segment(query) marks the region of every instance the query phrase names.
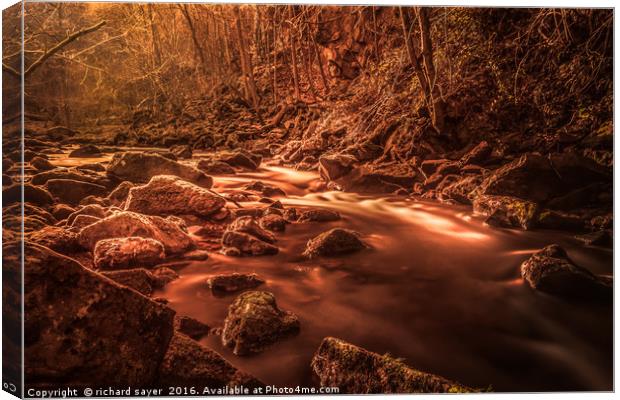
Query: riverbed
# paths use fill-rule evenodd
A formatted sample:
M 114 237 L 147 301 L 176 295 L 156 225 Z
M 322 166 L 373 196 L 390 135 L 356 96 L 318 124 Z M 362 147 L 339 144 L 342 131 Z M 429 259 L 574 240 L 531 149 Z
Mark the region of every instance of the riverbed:
M 255 172 L 215 177 L 214 190 L 221 193 L 240 188 L 255 180 L 281 187 L 288 195 L 278 199 L 287 207 L 331 209 L 340 212 L 342 219 L 336 222 L 288 224 L 285 232 L 276 233 L 280 253 L 274 256 L 235 258 L 213 252 L 207 261 L 194 262 L 179 271 L 181 277 L 154 295 L 166 298 L 179 314 L 193 317 L 214 327 L 222 326 L 229 305 L 237 295 L 213 296 L 205 281 L 212 275 L 233 272 L 256 273 L 267 282 L 258 289 L 274 293 L 280 308 L 297 313 L 301 322 L 301 334 L 277 343 L 258 355 L 239 358 L 222 346 L 217 335 L 206 336 L 201 342 L 221 354 L 233 364 L 269 384 L 292 387 L 317 384 L 310 367 L 311 357 L 325 336 L 334 336 L 378 353 L 389 353 L 417 369 L 441 375 L 469 386 L 497 391 L 524 391 L 611 390 L 613 371 L 613 326 L 612 305 L 569 300 L 533 291 L 520 278 L 519 267 L 532 253 L 549 244 L 556 243 L 564 247 L 575 262 L 597 274 L 613 275 L 613 257 L 611 249 L 585 246 L 570 233 L 549 231 L 522 231 L 489 227 L 468 207 L 441 204 L 408 197 L 388 196 L 322 191 L 318 174 L 267 164 Z M 333 227 L 341 227 L 357 231 L 370 246 L 367 250 L 348 256 L 310 261 L 300 257 L 308 240 Z M 110 159 L 72 159 L 58 155 L 51 158 L 56 165 L 75 166 L 81 162 L 106 161 Z

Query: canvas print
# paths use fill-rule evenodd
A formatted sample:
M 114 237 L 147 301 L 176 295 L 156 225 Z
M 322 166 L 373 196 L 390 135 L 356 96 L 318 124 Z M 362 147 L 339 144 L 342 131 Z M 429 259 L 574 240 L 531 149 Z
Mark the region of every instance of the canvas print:
M 18 3 L 3 11 L 2 208 L 3 224 L 3 390 L 21 397 L 88 397 L 523 392 L 613 391 L 613 9 L 591 8 L 360 6 L 45 1 Z

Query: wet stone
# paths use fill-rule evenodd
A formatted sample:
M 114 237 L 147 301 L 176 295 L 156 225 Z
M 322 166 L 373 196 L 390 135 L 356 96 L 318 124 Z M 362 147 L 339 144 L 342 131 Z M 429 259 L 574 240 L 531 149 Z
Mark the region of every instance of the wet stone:
M 581 299 L 596 298 L 611 299 L 613 285 L 607 279 L 602 279 L 583 267 L 576 265 L 568 256 L 565 250 L 558 245 L 554 244 L 546 247 L 534 254 L 521 265 L 521 276 L 533 289 L 564 297 Z
M 180 332 L 195 340 L 198 340 L 205 336 L 209 334 L 211 328 L 206 324 L 195 319 L 187 316 L 175 316 L 175 329 Z
M 230 274 L 222 274 L 213 276 L 207 279 L 207 284 L 214 294 L 222 294 L 238 292 L 238 291 L 256 288 L 265 282 L 265 281 L 259 278 L 257 274 L 250 274 L 232 273 Z
M 94 264 L 98 269 L 109 270 L 125 269 L 133 267 L 146 267 L 155 265 L 161 263 L 165 258 L 164 246 L 158 241 L 153 239 L 136 237 L 105 239 L 97 242 L 94 249 Z
M 232 349 L 233 353 L 237 355 L 247 355 L 264 351 L 269 346 L 286 337 L 298 334 L 300 329 L 299 318 L 291 312 L 279 310 L 274 295 L 268 292 L 258 291 L 251 291 L 242 294 L 230 305 L 222 333 L 222 344 Z
M 306 249 L 302 255 L 311 258 L 326 256 L 326 257 L 343 255 L 363 250 L 368 247 L 360 238 L 360 234 L 351 230 L 339 228 L 334 228 L 315 237 L 307 242 Z
M 312 369 L 319 378 L 321 386 L 328 387 L 338 387 L 341 394 L 351 394 L 432 393 L 453 393 L 472 392 L 472 389 L 437 375 L 420 371 L 405 365 L 402 361 L 387 355 L 382 355 L 374 353 L 336 338 L 328 337 L 322 341 L 312 360 Z

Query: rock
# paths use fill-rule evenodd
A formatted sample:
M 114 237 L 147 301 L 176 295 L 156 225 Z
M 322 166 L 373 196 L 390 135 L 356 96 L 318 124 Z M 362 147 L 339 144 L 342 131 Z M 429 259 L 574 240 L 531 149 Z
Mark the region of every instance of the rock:
M 259 380 L 237 369 L 226 361 L 217 353 L 203 346 L 181 333 L 176 332 L 173 337 L 160 367 L 158 385 L 162 387 L 193 387 L 202 394 L 204 388 L 215 388 L 228 387 L 232 388 L 243 385 L 246 389 L 264 386 Z
M 98 147 L 93 145 L 84 145 L 70 152 L 68 156 L 75 158 L 97 158 L 102 157 L 102 153 Z
M 260 166 L 262 160 L 261 156 L 256 155 L 240 150 L 229 153 L 223 153 L 219 155 L 219 160 L 228 164 L 233 167 L 244 168 L 244 169 L 255 170 Z
M 60 253 L 65 254 L 72 254 L 80 251 L 80 245 L 77 236 L 77 234 L 61 227 L 51 226 L 46 226 L 30 234 L 28 238 L 31 242 L 35 243 Z
M 129 190 L 135 185 L 130 182 L 123 181 L 108 195 L 108 199 L 110 199 L 111 204 L 119 206 L 125 201 L 129 193 Z
M 223 252 L 225 255 L 232 256 L 248 255 L 252 256 L 267 255 L 274 255 L 278 253 L 279 248 L 273 245 L 265 242 L 251 235 L 245 233 L 234 231 L 226 231 L 222 237 L 222 244 L 224 247 Z
M 73 259 L 63 256 L 37 244 L 25 243 L 25 257 L 26 263 L 24 292 L 25 372 L 31 387 L 82 387 L 96 375 L 98 383 L 102 385 L 147 387 L 155 381 L 158 367 L 165 353 L 172 336 L 174 311 L 85 268 Z M 19 257 L 11 258 L 5 257 L 3 268 L 7 274 L 22 267 Z M 4 244 L 4 254 L 19 254 L 18 243 Z
M 252 289 L 257 287 L 264 283 L 265 281 L 261 279 L 255 274 L 248 274 L 232 273 L 230 274 L 222 274 L 213 276 L 207 279 L 207 283 L 209 287 L 214 294 L 223 294 L 236 292 L 241 290 Z
M 76 136 L 79 132 L 76 131 L 63 126 L 57 126 L 50 128 L 46 131 L 46 135 L 53 141 L 59 141 Z
M 297 316 L 291 312 L 279 310 L 274 295 L 268 292 L 260 291 L 253 291 L 240 294 L 229 307 L 228 314 L 225 320 L 222 332 L 222 345 L 231 348 L 235 355 L 247 355 L 260 352 L 281 339 L 298 333 L 300 329 L 300 324 Z
M 39 220 L 46 225 L 52 225 L 58 222 L 57 221 L 56 218 L 46 210 L 37 206 L 27 203 L 23 203 L 23 211 L 22 206 L 19 202 L 10 206 L 5 206 L 2 211 L 3 216 L 5 217 L 9 215 L 20 217 L 22 216 L 22 210 L 25 217 L 35 218 Z
M 10 159 L 6 157 L 3 157 L 2 162 L 2 171 L 6 171 L 10 170 L 13 166 L 14 164 L 13 160 Z
M 198 250 L 193 250 L 184 254 L 183 257 L 184 260 L 201 261 L 207 260 L 209 257 L 209 253 L 207 252 L 208 251 L 196 249 Z
M 319 172 L 322 178 L 326 181 L 333 181 L 346 175 L 352 170 L 354 165 L 357 161 L 354 156 L 339 154 L 327 155 L 319 157 Z
M 85 171 L 104 172 L 106 169 L 102 164 L 98 163 L 89 163 L 87 164 L 83 164 L 75 167 L 77 170 L 87 172 Z
M 587 223 L 587 219 L 575 214 L 552 210 L 544 210 L 540 212 L 536 225 L 539 228 L 561 230 L 584 230 Z
M 33 167 L 39 171 L 48 171 L 57 168 L 46 159 L 39 157 L 34 157 L 30 162 L 30 163 Z
M 205 159 L 198 161 L 197 168 L 200 170 L 208 174 L 215 175 L 234 174 L 236 173 L 233 167 L 226 163 L 222 161 L 204 160 Z
M 560 296 L 575 298 L 611 298 L 613 291 L 613 285 L 606 279 L 599 278 L 586 269 L 575 264 L 568 256 L 565 250 L 558 245 L 554 244 L 546 247 L 534 254 L 521 265 L 521 277 L 534 289 Z
M 88 215 L 80 215 L 75 218 L 70 226 L 70 230 L 76 232 L 78 232 L 83 228 L 96 222 L 100 220 L 100 218 Z
M 184 253 L 194 248 L 195 245 L 193 241 L 181 227 L 176 220 L 170 217 L 164 218 L 153 216 L 147 216 L 127 211 L 113 214 L 90 225 L 84 228 L 80 231 L 78 236 L 80 243 L 84 248 L 92 250 L 98 241 L 106 239 L 137 236 L 154 239 L 163 244 L 167 255 L 178 254 Z
M 336 221 L 342 219 L 339 213 L 335 211 L 327 209 L 312 209 L 302 212 L 299 217 L 298 222 L 327 222 Z
M 607 183 L 596 182 L 586 186 L 572 191 L 562 196 L 551 199 L 547 204 L 550 209 L 567 211 L 583 207 L 592 207 L 599 206 L 612 208 L 612 195 L 613 190 L 611 182 Z M 608 202 L 601 198 L 602 193 L 608 193 L 609 197 Z
M 117 284 L 131 288 L 146 296 L 151 296 L 155 285 L 156 278 L 147 270 L 143 268 L 134 268 L 125 270 L 107 271 L 101 272 L 102 275 L 116 282 Z
M 96 217 L 98 219 L 106 217 L 107 213 L 106 209 L 99 205 L 88 205 L 82 207 L 76 211 L 71 214 L 67 219 L 67 225 L 73 225 L 74 220 L 80 215 Z
M 611 230 L 603 230 L 601 231 L 595 232 L 584 235 L 576 236 L 576 239 L 582 241 L 585 245 L 590 246 L 597 246 L 609 248 L 613 248 L 613 235 Z
M 462 204 L 472 204 L 472 201 L 475 197 L 475 191 L 481 182 L 482 181 L 482 177 L 478 175 L 469 175 L 464 177 L 460 177 L 452 183 L 445 185 L 437 185 L 442 187 L 438 189 L 438 198 L 443 201 L 452 200 Z
M 526 230 L 535 227 L 538 212 L 538 205 L 530 201 L 520 199 L 508 196 L 493 196 L 483 195 L 476 198 L 473 203 L 474 212 L 488 217 L 486 221 L 489 225 L 504 227 L 518 227 Z
M 475 147 L 462 157 L 460 161 L 461 165 L 474 164 L 481 165 L 485 165 L 492 153 L 492 149 L 487 141 L 482 141 Z
M 175 329 L 180 332 L 195 340 L 198 340 L 207 335 L 211 329 L 208 325 L 201 322 L 193 318 L 186 316 L 176 316 L 175 319 Z
M 546 157 L 534 154 L 525 154 L 519 158 L 499 168 L 492 173 L 481 183 L 480 194 L 513 196 L 540 203 L 544 203 L 551 199 L 596 182 L 610 182 L 610 175 L 606 175 L 606 171 L 595 165 L 594 161 L 587 161 L 585 158 L 569 154 L 557 154 Z
M 94 264 L 96 268 L 104 270 L 114 270 L 141 267 L 149 267 L 161 263 L 165 258 L 165 253 L 164 246 L 158 241 L 150 238 L 132 237 L 125 237 L 100 240 L 96 244 L 93 252 L 94 256 Z
M 277 232 L 282 232 L 285 230 L 287 222 L 282 216 L 275 214 L 268 214 L 259 219 L 259 223 L 260 227 L 267 230 Z
M 133 183 L 147 183 L 153 176 L 160 175 L 173 175 L 205 188 L 210 188 L 213 183 L 213 179 L 197 169 L 166 158 L 158 154 L 135 152 L 127 152 L 123 153 L 116 153 L 110 162 L 107 168 L 107 174 L 123 180 L 129 181 Z
M 376 171 L 372 168 L 367 166 L 362 166 L 353 169 L 349 174 L 336 180 L 335 183 L 345 191 L 363 194 L 371 193 L 375 194 L 392 193 L 402 188 L 403 186 L 394 182 L 400 180 L 398 176 L 391 176 L 384 173 Z M 413 186 L 414 174 L 409 177 L 404 177 L 402 181 L 410 182 Z
M 188 145 L 175 145 L 170 148 L 170 152 L 175 155 L 178 159 L 191 159 L 193 153 L 191 147 Z
M 609 214 L 596 216 L 592 218 L 590 222 L 590 227 L 591 225 L 592 229 L 597 230 L 612 229 L 613 227 L 613 214 Z
M 313 370 L 319 378 L 321 387 L 338 387 L 341 394 L 381 394 L 400 393 L 404 394 L 419 393 L 453 393 L 472 392 L 472 389 L 439 376 L 414 369 L 406 365 L 401 361 L 388 355 L 380 355 L 332 337 L 326 337 L 323 341 L 313 357 L 311 365 Z
M 81 200 L 79 204 L 82 206 L 91 205 L 98 205 L 104 207 L 109 207 L 112 205 L 110 201 L 107 197 L 102 197 L 91 195 L 88 196 Z
M 33 175 L 30 182 L 35 185 L 45 185 L 50 179 L 57 179 L 72 180 L 105 186 L 109 185 L 110 181 L 106 178 L 93 172 L 83 172 L 76 169 L 57 168 L 53 170 L 42 172 Z
M 63 220 L 69 217 L 75 210 L 74 208 L 69 206 L 65 204 L 56 204 L 52 209 L 52 215 L 58 220 Z
M 161 267 L 161 266 L 151 270 L 150 272 L 153 277 L 154 281 L 153 280 L 154 287 L 159 288 L 163 287 L 169 283 L 179 278 L 179 274 L 170 268 L 166 267 Z
M 107 188 L 103 186 L 90 183 L 67 179 L 49 179 L 45 186 L 48 191 L 62 202 L 71 205 L 79 205 L 81 200 L 88 196 L 106 196 L 108 192 Z
M 125 203 L 125 210 L 152 215 L 182 215 L 186 214 L 207 217 L 219 211 L 227 203 L 224 199 L 203 188 L 173 176 L 160 175 L 152 177 L 148 184 L 131 188 Z
M 286 196 L 286 194 L 283 190 L 278 187 L 271 185 L 265 184 L 259 181 L 254 181 L 246 185 L 244 189 L 247 190 L 260 192 L 264 196 L 269 197 L 282 196 Z
M 356 252 L 366 248 L 367 246 L 359 237 L 359 233 L 346 229 L 338 228 L 334 228 L 315 237 L 307 242 L 303 255 L 310 258 L 325 256 L 330 257 Z
M 15 183 L 12 177 L 6 174 L 3 174 L 2 177 L 2 186 L 9 186 Z
M 253 217 L 249 216 L 243 216 L 238 218 L 233 221 L 228 228 L 229 231 L 233 231 L 245 233 L 255 237 L 260 240 L 272 244 L 276 242 L 275 236 L 271 233 L 262 228 L 256 221 Z
M 30 184 L 22 184 L 17 183 L 2 189 L 2 198 L 3 206 L 5 207 L 12 204 L 21 203 L 22 195 L 22 187 L 23 189 L 23 194 L 25 202 L 36 206 L 45 207 L 53 203 L 53 198 L 47 190 Z

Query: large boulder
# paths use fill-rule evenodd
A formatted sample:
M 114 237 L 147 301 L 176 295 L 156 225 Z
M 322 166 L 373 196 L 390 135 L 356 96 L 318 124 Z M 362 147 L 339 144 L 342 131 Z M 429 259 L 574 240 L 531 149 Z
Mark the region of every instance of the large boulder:
M 184 334 L 195 340 L 198 340 L 207 335 L 208 335 L 211 329 L 208 325 L 191 317 L 185 316 L 176 316 L 175 319 L 175 329 L 179 332 Z
M 156 240 L 150 238 L 132 237 L 105 239 L 97 242 L 93 251 L 95 267 L 102 270 L 114 270 L 138 267 L 149 267 L 163 262 L 165 258 L 165 252 L 163 244 Z
M 133 269 L 109 271 L 100 272 L 101 274 L 114 281 L 118 284 L 133 289 L 146 296 L 151 296 L 155 287 L 157 287 L 159 282 L 157 278 L 149 271 L 143 268 L 133 268 Z
M 575 264 L 568 256 L 565 250 L 558 245 L 554 244 L 546 247 L 534 254 L 521 265 L 521 276 L 533 289 L 564 297 L 575 298 L 604 298 L 611 299 L 613 291 L 613 284 L 609 280 L 596 276 L 588 270 Z
M 32 242 L 46 247 L 54 251 L 64 254 L 71 254 L 80 251 L 81 249 L 76 233 L 64 228 L 55 226 L 46 226 L 29 234 L 28 239 Z
M 497 169 L 482 182 L 480 189 L 480 194 L 495 195 L 504 195 L 511 196 L 540 203 L 544 202 L 595 182 L 610 182 L 611 174 L 593 161 L 573 154 L 554 154 L 547 157 L 535 154 L 525 154 L 519 158 Z
M 167 254 L 176 254 L 183 253 L 194 248 L 195 244 L 191 238 L 181 227 L 178 221 L 174 217 L 163 218 L 155 216 L 148 216 L 126 211 L 116 213 L 111 215 L 83 228 L 79 233 L 78 238 L 81 245 L 87 249 L 93 250 L 98 241 L 106 239 L 137 236 L 154 239 L 162 243 Z
M 225 320 L 222 335 L 222 344 L 232 349 L 235 355 L 247 355 L 260 352 L 282 338 L 297 334 L 300 328 L 299 318 L 291 312 L 279 310 L 274 295 L 268 292 L 259 291 L 241 293 L 229 307 L 228 314 Z
M 475 198 L 473 205 L 474 212 L 488 217 L 485 222 L 493 226 L 506 227 L 510 228 L 515 227 L 527 230 L 533 228 L 536 223 L 539 211 L 539 207 L 536 203 L 514 197 L 506 196 L 498 196 L 482 195 Z
M 39 206 L 45 207 L 51 205 L 54 201 L 52 196 L 49 191 L 48 191 L 43 188 L 29 184 L 22 184 L 16 183 L 4 188 L 2 192 L 2 198 L 3 206 L 5 207 L 9 205 L 22 202 L 22 193 L 23 193 L 24 202 Z
M 69 153 L 69 157 L 78 158 L 97 158 L 102 156 L 101 150 L 97 146 L 93 145 L 84 145 L 74 150 Z
M 218 160 L 228 164 L 233 167 L 234 167 L 252 170 L 256 170 L 260 165 L 262 161 L 262 157 L 242 150 L 235 150 L 237 151 L 221 153 L 218 158 Z
M 210 160 L 202 159 L 197 163 L 197 168 L 207 174 L 216 175 L 231 174 L 235 174 L 235 169 L 229 164 L 222 161 L 214 160 Z
M 437 197 L 443 201 L 454 201 L 461 204 L 472 204 L 472 201 L 475 197 L 475 191 L 483 179 L 480 175 L 468 175 L 463 177 L 459 177 L 453 181 L 448 183 L 445 178 L 437 187 Z M 442 183 L 446 181 L 445 185 Z
M 472 389 L 439 376 L 417 370 L 406 365 L 401 361 L 390 356 L 377 354 L 333 337 L 326 337 L 322 342 L 312 360 L 312 369 L 319 378 L 322 387 L 338 387 L 341 394 L 376 394 L 399 393 L 405 394 L 416 393 L 451 393 L 472 392 Z
M 30 163 L 33 167 L 39 171 L 48 171 L 53 169 L 56 167 L 49 161 L 41 157 L 34 157 L 30 162 Z
M 218 212 L 225 204 L 226 200 L 210 191 L 174 176 L 159 175 L 152 177 L 148 184 L 131 188 L 125 203 L 125 210 L 152 215 L 194 215 L 204 217 Z
M 214 388 L 228 387 L 233 388 L 241 385 L 248 389 L 265 386 L 255 378 L 239 370 L 226 361 L 217 353 L 205 347 L 181 333 L 176 332 L 173 337 L 159 369 L 159 385 L 163 387 L 193 387 L 198 391 L 197 395 L 205 395 L 210 393 L 203 393 L 204 388 Z
M 319 158 L 319 172 L 322 178 L 326 181 L 333 181 L 346 175 L 352 170 L 354 165 L 357 161 L 354 156 L 339 154 L 334 154 L 332 155 L 324 155 Z
M 351 230 L 340 228 L 334 228 L 315 237 L 307 242 L 303 255 L 309 258 L 312 258 L 324 256 L 328 257 L 333 256 L 337 256 L 357 252 L 368 247 L 360 238 L 360 234 Z
M 109 199 L 112 205 L 119 206 L 124 202 L 129 194 L 129 190 L 135 185 L 128 181 L 123 181 L 109 194 L 107 198 Z
M 418 179 L 416 174 L 409 166 L 400 164 L 380 168 L 367 166 L 362 166 L 354 168 L 350 173 L 334 181 L 339 186 L 345 191 L 365 194 L 368 193 L 375 193 L 379 194 L 388 193 L 392 193 L 401 189 L 412 186 Z
M 81 171 L 76 169 L 56 168 L 57 169 L 38 173 L 33 175 L 30 182 L 35 185 L 45 185 L 49 180 L 54 179 L 72 180 L 76 181 L 85 182 L 107 187 L 110 183 L 110 180 L 106 177 L 91 171 Z
M 45 186 L 50 193 L 64 203 L 75 206 L 80 204 L 83 199 L 89 196 L 107 196 L 108 192 L 107 188 L 103 186 L 91 183 L 68 179 L 51 179 L 47 181 Z
M 146 387 L 156 383 L 157 371 L 172 336 L 174 311 L 145 297 L 131 289 L 118 285 L 111 280 L 87 269 L 74 260 L 32 243 L 25 243 L 24 300 L 24 330 L 26 334 L 24 343 L 25 371 L 30 387 L 53 387 L 68 386 L 77 388 L 91 385 L 94 376 L 102 387 L 116 387 L 127 386 Z M 4 257 L 3 269 L 8 273 L 21 268 L 20 257 Z M 4 255 L 19 254 L 18 243 L 4 244 Z
M 147 183 L 153 176 L 160 175 L 174 175 L 202 187 L 209 188 L 212 186 L 213 182 L 212 178 L 196 168 L 168 159 L 158 154 L 153 153 L 133 152 L 115 153 L 107 168 L 107 174 L 116 178 L 136 183 Z

